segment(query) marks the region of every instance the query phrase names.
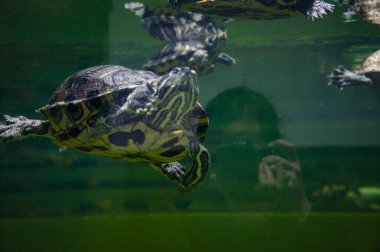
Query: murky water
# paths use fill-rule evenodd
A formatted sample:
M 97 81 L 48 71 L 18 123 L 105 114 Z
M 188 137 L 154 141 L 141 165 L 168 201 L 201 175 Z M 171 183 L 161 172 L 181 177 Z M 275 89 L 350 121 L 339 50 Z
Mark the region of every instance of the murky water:
M 348 6 L 337 6 L 333 13 L 320 20 L 312 21 L 302 16 L 286 19 L 262 21 L 238 20 L 224 24 L 229 37 L 221 50 L 237 60 L 234 66 L 215 66 L 213 71 L 198 76 L 199 100 L 209 116 L 208 134 L 203 144 L 211 155 L 211 165 L 205 177 L 191 193 L 180 194 L 176 184 L 144 164 L 133 164 L 58 147 L 45 138 L 32 138 L 0 145 L 0 251 L 146 251 L 153 248 L 160 251 L 239 250 L 245 251 L 274 249 L 293 250 L 339 250 L 375 251 L 380 248 L 375 234 L 379 232 L 380 190 L 380 89 L 365 86 L 342 89 L 327 85 L 330 72 L 340 64 L 352 69 L 380 47 L 380 28 L 365 21 L 344 22 L 343 13 Z M 139 69 L 166 44 L 151 37 L 140 23 L 140 18 L 124 8 L 124 1 L 114 0 L 106 3 L 101 1 L 67 1 L 60 3 L 43 1 L 38 4 L 6 2 L 0 10 L 0 77 L 0 114 L 21 115 L 37 119 L 44 118 L 34 110 L 43 105 L 64 79 L 73 73 L 90 66 L 109 64 Z M 149 7 L 163 6 L 167 1 L 142 1 Z

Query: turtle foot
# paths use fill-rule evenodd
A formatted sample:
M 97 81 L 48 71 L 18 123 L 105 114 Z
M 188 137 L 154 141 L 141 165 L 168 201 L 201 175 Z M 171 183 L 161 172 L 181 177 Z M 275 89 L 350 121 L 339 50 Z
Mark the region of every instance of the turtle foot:
M 143 108 L 137 108 L 136 111 L 137 114 L 143 114 L 150 115 L 155 111 L 157 110 L 156 106 L 155 106 L 151 103 L 147 103 L 145 107 Z
M 0 123 L 0 142 L 6 142 L 32 134 L 43 135 L 47 133 L 47 123 L 43 121 L 37 120 L 32 120 L 27 118 L 23 116 L 12 117 L 8 115 L 4 115 L 5 121 L 4 123 Z
M 142 17 L 145 12 L 145 8 L 144 4 L 137 2 L 127 2 L 129 3 L 125 3 L 124 6 L 125 8 L 131 11 L 136 15 L 140 17 Z
M 333 70 L 333 72 L 328 76 L 330 80 L 328 84 L 328 85 L 332 85 L 336 86 L 340 89 L 342 89 L 345 87 L 363 85 L 371 85 L 372 83 L 371 79 L 370 79 L 363 75 L 359 75 L 352 72 L 346 69 L 344 66 L 340 65 L 340 66 Z
M 313 20 L 318 18 L 322 18 L 322 17 L 330 12 L 333 12 L 334 8 L 334 5 L 332 4 L 327 3 L 321 0 L 315 0 L 310 9 L 306 11 L 306 15 L 307 17 L 312 19 Z
M 184 168 L 180 163 L 176 162 L 171 162 L 173 163 L 166 163 L 159 165 L 163 172 L 165 174 L 172 180 L 176 181 L 180 181 L 184 178 L 185 174 Z

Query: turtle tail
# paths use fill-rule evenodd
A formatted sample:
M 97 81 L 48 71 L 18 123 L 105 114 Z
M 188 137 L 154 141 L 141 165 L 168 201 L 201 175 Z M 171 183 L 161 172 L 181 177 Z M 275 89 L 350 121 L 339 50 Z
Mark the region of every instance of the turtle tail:
M 36 120 L 29 119 L 23 116 L 12 117 L 8 115 L 4 115 L 5 122 L 0 123 L 0 142 L 5 142 L 17 139 L 21 139 L 26 137 L 37 136 L 51 136 L 51 126 L 48 121 Z

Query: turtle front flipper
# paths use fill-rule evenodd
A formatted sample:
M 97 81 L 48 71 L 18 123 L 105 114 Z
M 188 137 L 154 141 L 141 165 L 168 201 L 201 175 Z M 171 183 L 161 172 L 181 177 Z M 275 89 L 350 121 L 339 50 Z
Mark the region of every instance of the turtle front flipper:
M 348 70 L 344 67 L 341 65 L 335 69 L 334 70 L 329 77 L 330 79 L 328 85 L 332 85 L 336 86 L 341 89 L 345 87 L 364 85 L 371 85 L 372 83 L 371 79 L 367 78 L 366 76 L 357 74 Z
M 12 117 L 8 115 L 5 115 L 5 122 L 0 124 L 0 142 L 5 142 L 17 139 L 21 139 L 25 137 L 34 136 L 51 136 L 51 129 L 49 121 L 35 120 L 29 119 L 23 116 Z
M 205 147 L 198 144 L 199 145 L 190 152 L 191 164 L 189 168 L 187 169 L 178 162 L 165 163 L 161 163 L 151 164 L 154 169 L 159 171 L 170 179 L 178 183 L 179 185 L 179 190 L 182 192 L 188 192 L 196 186 L 203 178 L 207 171 L 210 164 L 210 159 L 209 154 Z
M 153 87 L 152 83 L 144 83 L 136 88 L 128 97 L 126 101 L 111 117 L 117 117 L 126 112 L 137 114 L 150 114 L 156 110 L 154 104 L 155 100 L 154 96 L 156 92 Z
M 334 6 L 335 5 L 331 4 L 325 2 L 321 0 L 314 0 L 313 4 L 311 6 L 306 12 L 306 16 L 311 19 L 314 20 L 314 18 L 321 18 L 329 12 L 333 12 Z

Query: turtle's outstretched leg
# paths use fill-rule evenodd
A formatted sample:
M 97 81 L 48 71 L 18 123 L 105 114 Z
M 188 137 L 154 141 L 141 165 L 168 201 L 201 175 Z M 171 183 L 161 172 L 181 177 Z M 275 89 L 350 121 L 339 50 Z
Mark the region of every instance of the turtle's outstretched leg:
M 144 5 L 144 4 L 137 2 L 127 2 L 129 3 L 125 3 L 124 6 L 125 8 L 131 11 L 136 15 L 140 17 L 142 17 L 144 15 L 146 8 Z
M 341 65 L 340 66 L 333 70 L 333 71 L 330 76 L 328 76 L 330 79 L 328 85 L 334 85 L 341 89 L 345 87 L 353 86 L 366 85 L 371 85 L 372 83 L 371 79 L 363 75 L 360 75 L 350 71 Z
M 119 108 L 120 109 L 110 116 L 113 117 L 117 117 L 126 112 L 129 113 L 127 112 L 138 114 L 146 114 L 148 115 L 155 111 L 156 109 L 154 105 L 155 101 L 154 96 L 156 92 L 153 88 L 151 83 L 146 83 L 139 86 L 128 96 L 127 100 L 123 106 Z
M 21 139 L 25 137 L 34 136 L 38 135 L 39 136 L 50 136 L 51 130 L 50 124 L 48 121 L 36 120 L 29 119 L 23 116 L 12 117 L 8 115 L 5 115 L 5 122 L 0 123 L 0 142 L 5 142 L 17 139 Z
M 198 146 L 193 146 L 190 151 L 190 155 L 191 163 L 190 167 L 187 169 L 177 162 L 166 163 L 156 164 L 150 164 L 154 169 L 158 170 L 172 180 L 176 181 L 179 185 L 179 190 L 182 192 L 187 192 L 189 191 L 202 180 L 206 173 L 210 164 L 210 160 L 208 151 L 200 144 L 195 144 Z
M 313 4 L 311 6 L 306 12 L 306 16 L 311 19 L 314 20 L 314 18 L 321 18 L 326 14 L 329 12 L 333 12 L 334 6 L 335 5 L 331 4 L 325 2 L 321 0 L 314 0 Z

